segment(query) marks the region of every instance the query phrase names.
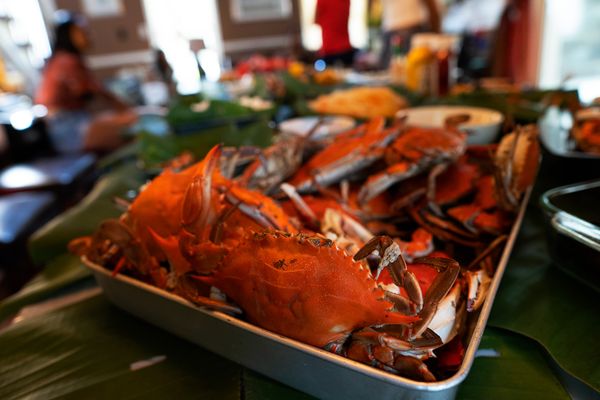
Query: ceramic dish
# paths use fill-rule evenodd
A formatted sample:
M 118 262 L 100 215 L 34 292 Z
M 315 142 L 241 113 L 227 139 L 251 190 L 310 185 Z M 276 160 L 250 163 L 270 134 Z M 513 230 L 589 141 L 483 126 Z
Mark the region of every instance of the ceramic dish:
M 312 138 L 319 139 L 329 136 L 336 135 L 342 132 L 350 129 L 355 126 L 355 121 L 352 117 L 338 116 L 328 116 L 326 117 L 322 117 L 320 125 L 312 135 Z M 289 133 L 303 137 L 307 135 L 315 126 L 319 122 L 320 118 L 316 116 L 308 116 L 306 117 L 302 117 L 290 119 L 282 122 L 279 126 L 280 130 L 285 133 Z
M 443 106 L 428 106 L 411 108 L 399 111 L 396 115 L 400 117 L 406 116 L 410 125 L 425 127 L 443 127 L 446 118 L 452 115 L 463 114 L 468 114 L 470 117 L 469 121 L 458 126 L 469 134 L 467 141 L 470 144 L 486 144 L 494 142 L 497 138 L 501 128 L 504 118 L 500 112 L 493 110 L 484 108 L 460 106 Z

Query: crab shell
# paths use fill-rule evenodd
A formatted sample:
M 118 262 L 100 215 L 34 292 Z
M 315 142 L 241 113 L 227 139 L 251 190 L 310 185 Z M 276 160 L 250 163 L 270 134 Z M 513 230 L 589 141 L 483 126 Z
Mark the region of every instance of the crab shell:
M 496 178 L 498 188 L 497 193 L 500 205 L 504 208 L 512 211 L 518 207 L 519 201 L 526 189 L 533 184 L 539 166 L 540 158 L 540 150 L 538 138 L 538 131 L 536 125 L 529 125 L 524 127 L 519 127 L 513 132 L 503 137 L 496 151 L 495 162 L 497 168 L 500 172 Z
M 393 142 L 385 151 L 385 161 L 390 165 L 409 160 L 416 163 L 422 163 L 424 158 L 428 161 L 436 162 L 438 159 L 447 160 L 455 159 L 465 152 L 466 146 L 466 134 L 453 128 L 421 128 L 413 127 L 408 129 Z
M 244 188 L 232 181 L 223 177 L 215 166 L 220 154 L 220 146 L 215 146 L 202 161 L 180 172 L 175 172 L 168 169 L 146 185 L 122 219 L 145 249 L 158 260 L 170 260 L 177 275 L 181 275 L 193 269 L 189 262 L 196 258 L 179 249 L 185 247 L 185 240 L 190 237 L 196 240 L 206 239 L 215 226 L 220 215 L 231 210 L 226 221 L 220 224 L 220 232 L 221 240 L 235 242 L 245 235 L 246 229 L 261 230 L 267 227 L 292 232 L 297 232 L 289 218 L 275 201 L 259 192 Z
M 320 347 L 344 339 L 355 329 L 378 324 L 408 324 L 419 319 L 392 311 L 393 304 L 384 299 L 384 293 L 378 286 L 368 269 L 332 244 L 330 240 L 302 235 L 291 236 L 279 233 L 251 234 L 226 256 L 211 275 L 198 277 L 202 281 L 218 288 L 242 308 L 250 322 L 272 331 L 303 342 Z
M 586 152 L 600 154 L 600 118 L 589 118 L 578 121 L 572 128 L 572 135 L 580 149 Z
M 364 169 L 381 159 L 384 150 L 397 136 L 400 132 L 400 124 L 384 129 L 385 120 L 381 118 L 374 118 L 365 125 L 364 134 L 355 136 L 339 135 L 333 143 L 315 155 L 298 170 L 289 181 L 301 194 L 315 190 L 315 185 L 328 186 Z

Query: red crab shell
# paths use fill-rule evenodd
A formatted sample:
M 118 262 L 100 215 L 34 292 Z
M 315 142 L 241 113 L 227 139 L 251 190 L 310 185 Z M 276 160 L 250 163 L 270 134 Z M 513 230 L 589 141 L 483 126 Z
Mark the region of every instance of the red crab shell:
M 197 278 L 218 288 L 244 310 L 249 321 L 277 333 L 320 347 L 345 337 L 357 328 L 378 324 L 405 324 L 413 322 L 419 318 L 391 311 L 393 305 L 384 299 L 384 292 L 377 286 L 368 269 L 334 246 L 328 240 L 315 237 L 282 235 L 278 233 L 251 234 L 226 256 L 212 275 Z
M 405 161 L 411 161 L 419 163 L 423 157 L 437 156 L 442 154 L 459 156 L 465 151 L 466 146 L 465 141 L 467 135 L 454 129 L 442 128 L 427 128 L 411 127 L 396 139 L 390 146 L 386 148 L 385 155 L 386 162 L 391 165 Z
M 124 217 L 124 221 L 135 233 L 142 243 L 153 243 L 153 232 L 162 237 L 167 237 L 178 234 L 181 228 L 182 212 L 181 204 L 189 187 L 195 176 L 201 174 L 208 162 L 209 158 L 218 154 L 219 149 L 215 146 L 204 159 L 180 172 L 176 172 L 168 167 L 162 173 L 147 184 L 132 203 Z M 212 174 L 212 179 L 215 184 L 225 183 L 225 180 L 219 172 L 215 170 Z M 156 256 L 153 246 L 147 246 L 152 254 Z

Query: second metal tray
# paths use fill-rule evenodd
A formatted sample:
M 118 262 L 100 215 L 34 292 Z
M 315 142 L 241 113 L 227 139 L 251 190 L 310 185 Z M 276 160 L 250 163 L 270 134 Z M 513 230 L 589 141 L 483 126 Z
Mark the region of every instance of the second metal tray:
M 544 193 L 539 200 L 544 213 L 548 246 L 553 258 L 561 269 L 581 282 L 600 292 L 600 214 L 598 206 L 600 202 L 600 179 L 554 188 Z

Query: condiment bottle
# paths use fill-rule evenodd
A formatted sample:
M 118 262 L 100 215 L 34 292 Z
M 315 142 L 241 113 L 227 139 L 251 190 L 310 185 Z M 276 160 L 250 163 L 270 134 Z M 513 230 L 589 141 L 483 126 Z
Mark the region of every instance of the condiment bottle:
M 406 66 L 406 85 L 409 89 L 426 94 L 430 92 L 430 88 L 431 64 L 434 59 L 434 55 L 430 49 L 428 43 L 429 37 L 426 35 L 418 34 L 413 36 L 411 43 L 411 49 L 407 55 Z

